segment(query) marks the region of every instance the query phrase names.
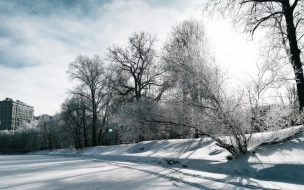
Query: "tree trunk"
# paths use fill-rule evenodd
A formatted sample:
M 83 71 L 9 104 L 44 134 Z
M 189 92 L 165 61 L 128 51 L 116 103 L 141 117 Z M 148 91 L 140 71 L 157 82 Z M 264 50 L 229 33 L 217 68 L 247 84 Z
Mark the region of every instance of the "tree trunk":
M 293 10 L 288 1 L 289 0 L 282 2 L 283 6 L 284 14 L 286 22 L 287 30 L 287 36 L 289 41 L 290 51 L 290 60 L 294 70 L 296 80 L 297 92 L 298 99 L 299 101 L 300 111 L 302 111 L 304 106 L 304 79 L 302 65 L 300 57 L 300 52 L 301 54 L 300 48 L 299 50 L 296 34 L 296 29 L 294 25 L 293 14 Z
M 106 123 L 107 113 L 107 108 L 106 108 L 104 116 L 102 122 L 99 133 L 98 140 L 98 145 L 100 145 L 101 144 L 102 130 L 104 127 Z
M 98 140 L 98 144 L 100 147 L 101 143 L 101 139 L 102 131 L 102 127 L 99 131 Z
M 92 130 L 92 146 L 97 146 L 96 132 L 96 128 L 97 114 L 95 110 L 93 112 Z
M 78 132 L 77 138 L 78 137 L 77 139 L 78 143 L 78 148 L 81 149 L 83 148 L 81 140 L 81 125 L 77 128 Z
M 87 138 L 86 127 L 86 123 L 85 116 L 86 118 L 85 113 L 85 109 L 86 108 L 82 107 L 82 120 L 83 128 L 84 142 L 84 146 L 87 147 L 89 146 L 88 139 Z
M 52 142 L 50 138 L 49 143 L 49 150 L 52 151 Z
M 92 100 L 93 115 L 92 128 L 92 146 L 97 146 L 97 139 L 96 130 L 97 114 L 97 105 L 95 99 L 95 91 L 93 88 L 91 92 Z

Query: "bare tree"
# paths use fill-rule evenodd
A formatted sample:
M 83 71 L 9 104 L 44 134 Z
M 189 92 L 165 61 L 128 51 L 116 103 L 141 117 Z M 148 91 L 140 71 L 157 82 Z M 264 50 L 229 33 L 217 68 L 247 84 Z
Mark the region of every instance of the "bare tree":
M 74 62 L 70 63 L 68 72 L 70 80 L 74 80 L 77 82 L 77 86 L 72 90 L 70 90 L 70 93 L 75 95 L 80 96 L 87 100 L 91 104 L 86 108 L 92 113 L 92 146 L 97 146 L 97 123 L 98 115 L 107 103 L 107 92 L 108 85 L 102 60 L 97 56 L 91 59 L 86 56 L 78 56 Z
M 224 14 L 234 14 L 234 21 L 243 23 L 245 26 L 245 31 L 253 34 L 259 28 L 266 28 L 270 30 L 275 37 L 279 37 L 281 40 L 279 47 L 284 47 L 294 71 L 297 89 L 297 95 L 300 106 L 299 110 L 303 110 L 304 104 L 304 83 L 303 68 L 301 60 L 301 45 L 302 47 L 301 39 L 303 39 L 304 34 L 303 30 L 304 22 L 303 12 L 304 8 L 304 2 L 300 0 L 211 0 L 206 3 L 206 9 L 211 12 L 218 11 Z
M 139 99 L 143 96 L 147 97 L 152 94 L 153 87 L 161 86 L 158 79 L 161 73 L 157 67 L 156 62 L 156 52 L 154 48 L 156 38 L 144 32 L 139 33 L 135 33 L 129 38 L 127 47 L 117 46 L 113 46 L 113 48 L 109 48 L 108 58 L 110 62 L 116 66 L 116 78 L 114 83 L 115 85 L 114 89 L 118 94 L 122 96 L 127 97 L 128 101 L 135 99 Z

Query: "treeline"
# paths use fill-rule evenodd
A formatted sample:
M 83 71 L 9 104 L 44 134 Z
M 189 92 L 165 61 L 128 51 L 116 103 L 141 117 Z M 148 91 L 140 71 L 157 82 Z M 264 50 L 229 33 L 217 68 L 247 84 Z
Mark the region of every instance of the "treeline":
M 67 73 L 72 86 L 69 92 L 70 96 L 62 103 L 60 112 L 54 116 L 41 116 L 35 126 L 21 128 L 15 132 L 16 140 L 10 140 L 32 149 L 48 149 L 73 147 L 78 148 L 101 145 L 131 143 L 147 140 L 208 137 L 216 141 L 218 145 L 228 150 L 234 155 L 246 152 L 252 133 L 279 129 L 303 123 L 303 118 L 298 110 L 298 105 L 295 91 L 286 87 L 288 96 L 279 103 L 269 105 L 261 104 L 263 95 L 273 90 L 279 68 L 275 67 L 272 62 L 265 61 L 259 68 L 259 72 L 257 77 L 252 76 L 246 85 L 234 89 L 227 79 L 227 75 L 216 62 L 214 57 L 210 51 L 202 24 L 198 20 L 185 20 L 173 27 L 164 46 L 157 50 L 156 44 L 157 38 L 145 32 L 136 32 L 129 37 L 126 46 L 112 45 L 103 59 L 98 56 L 90 57 L 80 55 L 69 66 Z M 280 80 L 280 93 L 283 85 L 289 86 Z M 1 132 L 2 142 L 4 133 L 9 132 Z M 222 136 L 229 136 L 228 140 Z

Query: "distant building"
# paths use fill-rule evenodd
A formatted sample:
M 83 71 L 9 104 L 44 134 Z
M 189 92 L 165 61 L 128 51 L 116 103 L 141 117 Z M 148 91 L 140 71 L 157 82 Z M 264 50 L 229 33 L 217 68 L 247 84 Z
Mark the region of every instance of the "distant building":
M 1 101 L 0 102 L 0 130 L 15 130 L 23 123 L 29 123 L 33 120 L 34 116 L 34 107 L 26 104 L 18 100 L 14 101 L 10 98 L 6 98 L 5 100 Z

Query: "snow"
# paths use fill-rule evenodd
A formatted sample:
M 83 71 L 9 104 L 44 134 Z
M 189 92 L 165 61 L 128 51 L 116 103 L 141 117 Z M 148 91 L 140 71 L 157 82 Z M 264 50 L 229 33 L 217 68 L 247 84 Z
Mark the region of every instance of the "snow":
M 207 138 L 195 139 L 148 141 L 134 144 L 111 146 L 101 146 L 88 148 L 81 150 L 59 149 L 61 150 L 35 152 L 27 155 L 0 155 L 0 189 L 304 189 L 304 134 L 302 132 L 289 141 L 273 144 L 263 145 L 253 154 L 249 153 L 229 161 L 225 158 L 229 155 L 227 151 L 215 145 L 215 142 Z M 279 131 L 275 133 L 268 133 L 254 134 L 250 146 L 254 147 L 258 143 L 262 142 L 266 143 L 274 140 L 279 141 L 288 135 L 296 133 L 303 128 L 300 126 L 293 128 Z

